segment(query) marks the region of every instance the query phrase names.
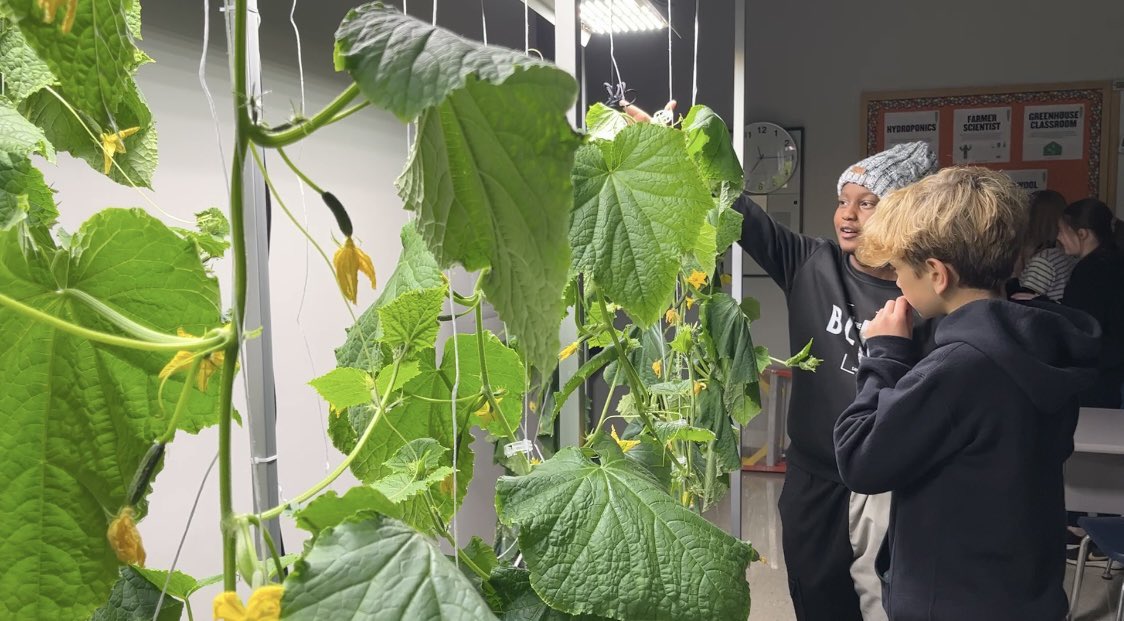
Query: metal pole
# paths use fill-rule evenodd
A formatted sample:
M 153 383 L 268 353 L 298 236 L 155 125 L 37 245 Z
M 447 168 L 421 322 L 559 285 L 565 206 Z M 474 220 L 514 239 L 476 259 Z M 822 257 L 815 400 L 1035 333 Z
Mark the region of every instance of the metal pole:
M 556 0 L 554 4 L 555 30 L 555 64 L 575 77 L 581 85 L 582 79 L 579 69 L 580 55 L 580 38 L 578 7 L 578 0 Z M 584 425 L 582 419 L 586 393 L 584 386 L 579 388 L 577 398 L 571 398 L 560 411 L 558 439 L 560 447 L 580 445 Z M 573 356 L 559 363 L 558 373 L 560 386 L 577 372 L 582 356 Z M 563 344 L 575 341 L 577 337 L 576 317 L 565 320 L 560 329 L 560 339 Z M 579 112 L 575 105 L 567 114 L 567 118 L 573 127 L 577 127 Z
M 245 413 L 250 437 L 251 463 L 255 513 L 280 505 L 277 466 L 276 419 L 276 391 L 272 355 L 269 268 L 269 244 L 267 190 L 264 180 L 253 159 L 247 156 L 245 174 L 245 244 L 247 256 L 247 299 L 244 325 L 249 329 L 263 328 L 261 334 L 243 344 L 242 359 L 247 388 L 247 409 Z M 257 0 L 247 0 L 248 18 L 246 37 L 247 61 L 246 73 L 251 102 L 251 118 L 260 119 L 262 88 L 258 30 L 260 23 Z M 275 519 L 263 524 L 279 547 L 283 547 L 279 522 Z M 228 25 L 233 18 L 233 6 L 226 2 Z M 258 540 L 259 557 L 269 554 Z M 233 48 L 228 48 L 228 55 L 233 56 Z
M 745 93 L 746 0 L 734 0 L 734 38 L 733 63 L 734 67 L 733 84 L 733 139 L 735 151 L 744 163 Z M 730 532 L 735 538 L 742 539 L 742 508 L 741 435 L 742 431 L 740 427 L 736 431 L 739 466 L 730 479 L 731 512 Z M 743 251 L 736 243 L 731 250 L 731 296 L 740 302 L 743 296 Z

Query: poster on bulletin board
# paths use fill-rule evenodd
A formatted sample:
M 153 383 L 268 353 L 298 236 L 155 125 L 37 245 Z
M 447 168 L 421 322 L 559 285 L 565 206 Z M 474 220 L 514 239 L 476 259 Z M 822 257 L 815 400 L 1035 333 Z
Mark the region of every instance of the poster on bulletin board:
M 940 165 L 979 165 L 1003 171 L 1029 192 L 1047 188 L 1061 192 L 1070 202 L 1093 195 L 1112 204 L 1115 198 L 1116 144 L 1120 141 L 1115 111 L 1116 102 L 1110 82 L 1082 83 L 939 90 L 920 92 L 864 93 L 862 104 L 863 143 L 862 156 L 870 155 L 900 143 L 921 140 L 928 142 L 938 155 Z

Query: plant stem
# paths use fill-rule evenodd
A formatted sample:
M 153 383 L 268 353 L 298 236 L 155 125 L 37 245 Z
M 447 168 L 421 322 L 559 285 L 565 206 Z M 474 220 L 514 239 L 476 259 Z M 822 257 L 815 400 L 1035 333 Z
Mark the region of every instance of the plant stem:
M 287 507 L 293 504 L 301 504 L 307 501 L 324 489 L 342 475 L 356 458 L 367 442 L 385 411 L 389 398 L 393 391 L 389 390 L 382 396 L 381 401 L 363 433 L 352 450 L 345 458 L 332 472 L 319 482 L 303 492 L 291 501 L 283 505 L 279 505 L 256 515 L 256 520 L 267 521 L 280 516 Z M 401 365 L 401 359 L 396 359 L 393 367 L 389 385 L 394 387 Z
M 229 337 L 223 333 L 203 338 L 193 338 L 187 339 L 162 335 L 166 342 L 155 342 L 124 337 L 79 326 L 61 318 L 39 310 L 0 293 L 0 306 L 4 306 L 31 319 L 41 322 L 68 333 L 94 342 L 138 350 L 160 352 L 195 351 L 211 349 L 224 345 Z
M 275 565 L 277 580 L 282 580 L 284 568 L 279 554 L 274 541 L 268 529 L 264 527 L 261 521 L 255 516 L 247 516 L 248 520 L 255 525 L 259 533 L 261 533 L 271 555 L 273 561 Z
M 478 299 L 476 307 L 475 319 L 481 382 L 481 391 L 484 395 L 496 417 L 503 425 L 507 438 L 512 442 L 517 441 L 517 437 L 509 422 L 499 406 L 490 385 L 485 350 L 482 312 Z M 520 475 L 524 475 L 530 473 L 530 464 L 525 453 L 517 453 L 518 457 L 514 464 L 516 473 Z
M 270 192 L 271 198 L 275 200 L 285 214 L 306 240 L 308 240 L 324 260 L 327 265 L 330 272 L 335 279 L 335 271 L 333 263 L 324 250 L 305 228 L 288 208 L 283 201 L 273 183 L 256 148 L 251 145 L 249 149 L 265 181 Z
M 126 332 L 139 339 L 156 343 L 167 343 L 180 345 L 182 349 L 190 349 L 198 339 L 191 337 L 172 336 L 146 327 L 127 317 L 86 292 L 76 289 L 69 288 L 61 290 L 62 295 L 74 298 L 82 302 L 106 319 L 113 323 Z
M 323 194 L 323 190 L 302 172 L 287 155 L 282 147 L 276 150 L 283 160 L 294 173 L 310 188 L 318 194 Z M 255 158 L 257 159 L 256 151 L 255 153 Z
M 596 427 L 586 440 L 584 446 L 588 447 L 592 441 L 602 430 L 607 418 L 608 411 L 617 387 L 618 387 L 618 382 L 616 377 L 614 377 Z
M 190 365 L 184 384 L 176 404 L 175 409 L 165 432 L 157 441 L 166 444 L 171 442 L 176 434 L 178 422 L 188 402 L 194 379 L 202 361 L 202 357 L 196 357 Z
M 619 366 L 623 366 L 629 379 L 630 388 L 640 400 L 636 402 L 637 408 L 645 428 L 654 439 L 659 437 L 655 430 L 653 422 L 647 410 L 649 395 L 638 373 L 630 361 L 617 332 L 603 296 L 598 291 L 597 296 L 600 309 L 608 330 L 617 349 Z
M 364 101 L 349 108 L 335 115 L 327 124 L 333 124 L 340 121 L 365 108 L 370 105 L 370 100 L 364 100 Z
M 234 338 L 227 344 L 221 381 L 219 428 L 219 449 L 220 525 L 223 544 L 223 582 L 225 591 L 235 591 L 237 585 L 235 528 L 233 506 L 231 449 L 232 431 L 232 395 L 243 330 L 246 300 L 247 268 L 243 194 L 246 156 L 249 145 L 249 132 L 253 125 L 248 111 L 246 34 L 247 20 L 247 0 L 235 0 L 233 38 L 234 49 L 233 68 L 234 111 L 236 124 L 230 191 L 230 213 L 233 272 L 233 320 Z
M 358 85 L 353 83 L 330 103 L 312 117 L 298 122 L 292 126 L 282 130 L 275 130 L 252 122 L 247 109 L 240 109 L 239 124 L 243 125 L 249 139 L 261 146 L 269 148 L 280 148 L 294 143 L 343 116 L 343 111 L 360 93 Z M 245 91 L 236 91 L 236 96 L 243 96 Z

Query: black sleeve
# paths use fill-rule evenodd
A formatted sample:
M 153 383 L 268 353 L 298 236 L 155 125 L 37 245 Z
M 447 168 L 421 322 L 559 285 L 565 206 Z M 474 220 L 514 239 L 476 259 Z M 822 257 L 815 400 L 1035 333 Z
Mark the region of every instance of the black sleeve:
M 858 393 L 854 402 L 837 421 L 834 432 L 835 449 L 841 478 L 848 488 L 858 493 L 875 494 L 902 488 L 922 477 L 934 466 L 965 445 L 962 430 L 957 429 L 951 414 L 954 408 L 948 401 L 951 383 L 964 381 L 950 375 L 957 372 L 944 352 L 929 356 L 915 367 L 915 346 L 910 340 L 898 337 L 874 337 L 867 341 L 869 355 L 861 361 L 857 375 Z
M 791 289 L 792 282 L 796 273 L 809 256 L 823 244 L 822 240 L 798 234 L 775 222 L 769 215 L 750 199 L 749 195 L 743 193 L 733 205 L 734 209 L 743 215 L 742 234 L 739 242 L 742 247 L 787 294 Z

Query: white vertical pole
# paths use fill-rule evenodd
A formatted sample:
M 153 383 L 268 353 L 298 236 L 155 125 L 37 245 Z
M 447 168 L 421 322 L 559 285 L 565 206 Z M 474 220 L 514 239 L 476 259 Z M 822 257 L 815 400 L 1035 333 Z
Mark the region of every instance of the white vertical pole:
M 250 436 L 251 462 L 255 513 L 280 505 L 277 466 L 276 419 L 276 391 L 272 355 L 269 268 L 269 248 L 267 222 L 267 188 L 253 158 L 247 156 L 244 170 L 245 245 L 247 257 L 247 297 L 244 324 L 248 330 L 263 328 L 260 336 L 243 343 L 242 357 L 247 389 L 247 405 L 246 420 Z M 258 30 L 260 23 L 257 0 L 247 0 L 248 19 L 246 33 L 247 87 L 252 100 L 250 110 L 252 118 L 260 119 L 262 87 Z M 264 525 L 278 545 L 282 545 L 279 523 L 275 518 Z M 234 20 L 233 6 L 227 2 L 227 20 Z M 269 550 L 263 550 L 259 540 L 259 555 L 267 555 Z M 233 59 L 233 49 L 227 52 Z
M 579 70 L 580 38 L 578 0 L 555 0 L 555 64 L 577 78 L 580 85 L 583 81 Z M 580 437 L 584 426 L 581 419 L 584 411 L 585 390 L 582 386 L 575 397 L 568 400 L 559 414 L 558 440 L 561 447 L 580 445 Z M 577 372 L 582 356 L 572 356 L 558 364 L 559 383 L 563 384 Z M 577 327 L 573 316 L 562 322 L 560 330 L 560 340 L 564 345 L 575 341 L 577 337 Z M 567 114 L 567 118 L 573 127 L 578 127 L 578 110 L 573 106 Z
M 734 0 L 733 99 L 733 140 L 735 151 L 744 163 L 745 94 L 745 82 L 746 0 Z M 742 539 L 742 475 L 740 467 L 741 453 L 741 428 L 736 433 L 737 440 L 736 445 L 739 458 L 739 468 L 731 474 L 730 487 L 731 502 L 730 529 L 731 534 L 738 539 Z M 743 251 L 737 243 L 731 248 L 731 273 L 732 279 L 731 294 L 734 299 L 740 302 L 743 296 Z

